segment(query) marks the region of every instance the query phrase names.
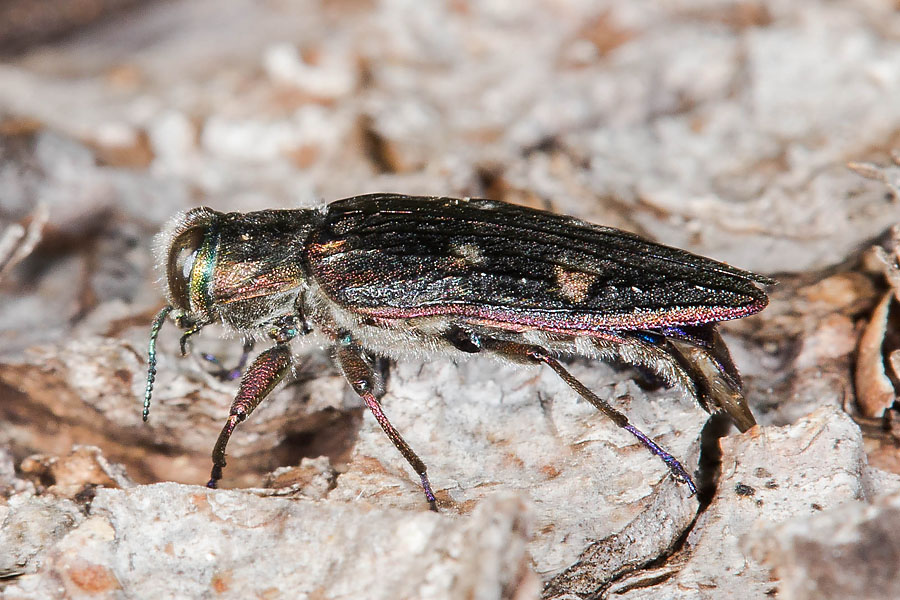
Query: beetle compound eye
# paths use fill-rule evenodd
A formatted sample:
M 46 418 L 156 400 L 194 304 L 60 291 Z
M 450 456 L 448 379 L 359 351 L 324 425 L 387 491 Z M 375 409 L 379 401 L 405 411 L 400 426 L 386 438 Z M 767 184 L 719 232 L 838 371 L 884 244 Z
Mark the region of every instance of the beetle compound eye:
M 176 307 L 185 310 L 190 310 L 190 296 L 189 291 L 192 270 L 198 254 L 203 244 L 207 227 L 193 227 L 178 235 L 174 240 L 169 250 L 167 269 L 167 281 L 173 303 Z

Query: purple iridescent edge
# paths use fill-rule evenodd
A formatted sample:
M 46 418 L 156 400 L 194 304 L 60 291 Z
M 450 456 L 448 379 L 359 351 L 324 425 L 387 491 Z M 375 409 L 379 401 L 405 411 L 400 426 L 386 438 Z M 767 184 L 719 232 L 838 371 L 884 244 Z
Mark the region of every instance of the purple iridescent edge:
M 524 313 L 494 308 L 469 305 L 451 305 L 420 307 L 409 309 L 389 307 L 370 308 L 352 307 L 353 312 L 383 319 L 406 319 L 437 316 L 456 316 L 476 320 L 479 324 L 509 330 L 522 331 L 530 329 L 619 340 L 614 331 L 621 330 L 650 329 L 699 324 L 711 322 L 737 319 L 760 312 L 769 303 L 765 297 L 742 307 L 696 307 L 641 310 L 619 315 L 574 315 L 570 312 L 564 316 L 553 318 L 532 312 Z

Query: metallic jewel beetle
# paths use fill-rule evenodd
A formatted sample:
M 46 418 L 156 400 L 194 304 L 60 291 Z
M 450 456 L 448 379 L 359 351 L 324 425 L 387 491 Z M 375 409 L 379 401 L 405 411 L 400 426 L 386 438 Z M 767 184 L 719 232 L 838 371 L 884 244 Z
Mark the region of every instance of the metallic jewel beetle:
M 725 411 L 743 432 L 756 423 L 741 392 L 741 379 L 715 326 L 718 321 L 743 317 L 763 310 L 769 299 L 756 284 L 773 284 L 773 280 L 626 233 L 568 217 L 496 201 L 376 194 L 338 200 L 321 208 L 225 214 L 199 207 L 176 217 L 158 238 L 161 263 L 166 265 L 168 303 L 152 323 L 143 417 L 147 420 L 156 368 L 156 338 L 169 312 L 182 330 L 181 351 L 186 354 L 186 340 L 210 323 L 219 322 L 247 338 L 268 338 L 274 344 L 260 354 L 245 371 L 226 423 L 214 448 L 210 488 L 222 477 L 226 445 L 237 424 L 243 421 L 292 369 L 291 339 L 315 332 L 331 344 L 336 363 L 398 450 L 419 476 L 429 504 L 436 507 L 425 466 L 392 425 L 380 406 L 379 380 L 371 364 L 374 356 L 398 357 L 442 353 L 484 353 L 524 364 L 546 364 L 578 393 L 666 462 L 673 475 L 695 492 L 694 484 L 679 462 L 631 424 L 626 417 L 575 379 L 557 359 L 568 355 L 617 360 L 651 369 L 669 383 L 687 389 L 707 412 Z

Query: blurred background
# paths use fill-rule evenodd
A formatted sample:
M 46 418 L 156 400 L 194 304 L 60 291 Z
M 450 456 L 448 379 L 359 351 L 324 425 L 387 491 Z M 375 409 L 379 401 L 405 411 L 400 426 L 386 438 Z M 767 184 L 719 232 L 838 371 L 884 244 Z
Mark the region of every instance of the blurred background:
M 56 461 L 78 443 L 98 446 L 109 461 L 124 464 L 130 481 L 204 483 L 212 444 L 234 388 L 200 376 L 175 358 L 175 329 L 163 333 L 159 400 L 149 426 L 139 424 L 148 324 L 163 302 L 151 238 L 176 212 L 201 204 L 227 211 L 306 207 L 369 192 L 485 197 L 561 212 L 630 231 L 780 279 L 770 308 L 759 316 L 724 327 L 755 413 L 764 425 L 790 425 L 820 406 L 833 406 L 861 417 L 868 463 L 900 473 L 894 437 L 883 436 L 882 413 L 894 404 L 896 375 L 882 364 L 874 408 L 860 411 L 859 355 L 880 364 L 895 347 L 887 324 L 871 333 L 869 355 L 856 349 L 888 284 L 891 226 L 898 221 L 899 177 L 889 155 L 900 143 L 900 6 L 895 0 L 667 0 L 608 1 L 596 0 L 231 0 L 0 0 L 0 445 L 6 465 L 6 497 L 22 486 L 41 491 L 70 476 L 72 497 L 85 484 L 123 486 L 113 475 L 64 474 Z M 272 398 L 272 407 L 232 441 L 228 486 L 256 486 L 271 469 L 324 455 L 341 474 L 353 463 L 363 413 L 322 354 L 312 354 L 293 387 Z M 205 334 L 204 349 L 235 361 L 241 344 Z M 289 481 L 323 475 L 312 466 Z M 561 569 L 559 564 L 540 575 L 544 582 Z M 859 162 L 868 179 L 846 168 Z M 889 323 L 886 307 L 873 321 Z M 387 444 L 375 453 L 394 459 Z

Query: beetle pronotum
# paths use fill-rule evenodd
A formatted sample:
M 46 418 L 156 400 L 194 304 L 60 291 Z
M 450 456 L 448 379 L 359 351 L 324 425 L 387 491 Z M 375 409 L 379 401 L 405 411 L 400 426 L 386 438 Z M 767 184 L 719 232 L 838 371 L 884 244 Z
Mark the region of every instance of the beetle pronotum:
M 199 207 L 176 217 L 159 236 L 160 261 L 165 264 L 168 303 L 153 320 L 149 348 L 149 365 L 143 415 L 147 420 L 156 369 L 156 338 L 170 312 L 182 330 L 181 351 L 186 354 L 186 340 L 210 323 L 218 322 L 246 337 L 264 337 L 273 343 L 248 366 L 214 450 L 210 488 L 222 477 L 227 443 L 237 424 L 243 421 L 291 370 L 294 360 L 290 345 L 293 339 L 315 332 L 330 343 L 337 366 L 419 477 L 429 504 L 437 506 L 423 463 L 383 413 L 371 357 L 443 352 L 487 353 L 518 363 L 548 365 L 568 385 L 665 462 L 674 476 L 696 491 L 691 478 L 677 460 L 569 373 L 558 358 L 577 355 L 619 360 L 652 369 L 670 384 L 683 386 L 708 412 L 725 411 L 743 432 L 756 423 L 741 392 L 741 379 L 716 328 L 716 322 L 751 315 L 767 306 L 767 294 L 755 284 L 773 284 L 773 280 L 626 233 L 569 217 L 495 201 L 374 194 L 343 199 L 317 209 L 271 210 L 248 213 L 222 213 Z

